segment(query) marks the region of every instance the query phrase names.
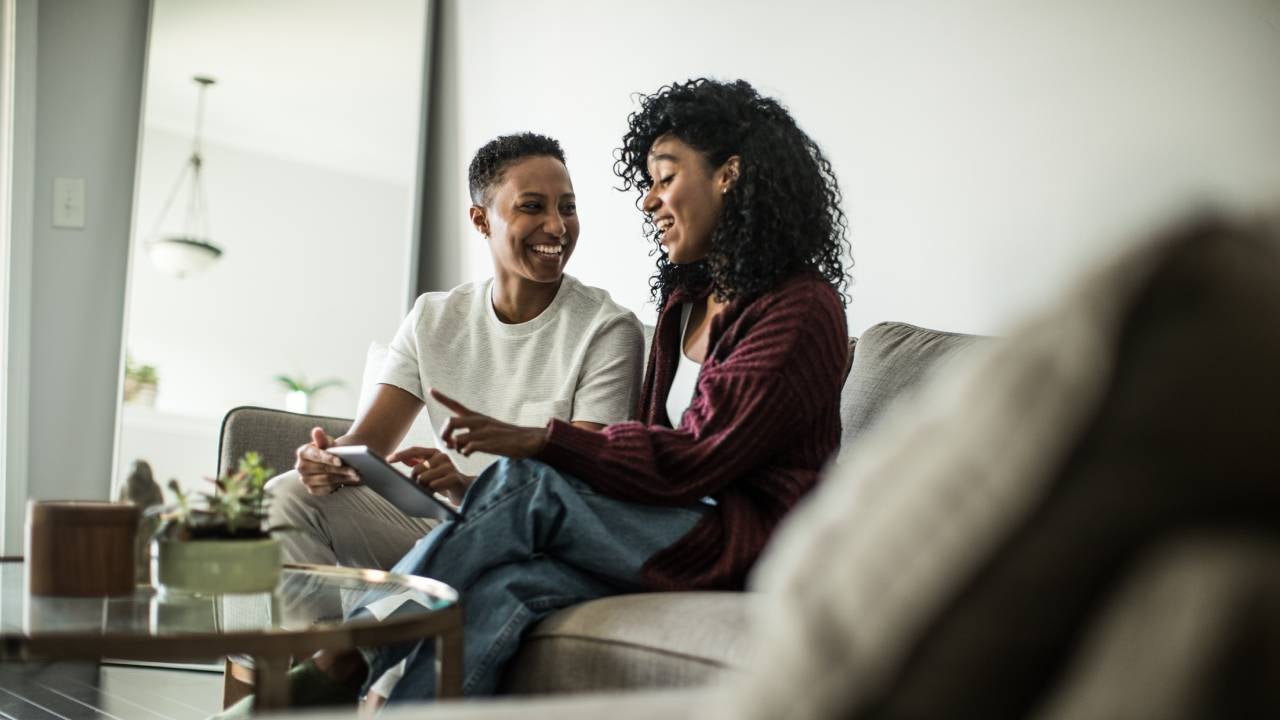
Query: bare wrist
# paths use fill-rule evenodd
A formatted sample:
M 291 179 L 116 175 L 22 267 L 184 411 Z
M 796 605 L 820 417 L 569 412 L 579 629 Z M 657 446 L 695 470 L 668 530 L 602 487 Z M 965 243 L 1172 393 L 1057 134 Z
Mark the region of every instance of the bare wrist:
M 531 428 L 533 439 L 531 456 L 537 456 L 544 450 L 549 441 L 549 429 L 545 428 Z

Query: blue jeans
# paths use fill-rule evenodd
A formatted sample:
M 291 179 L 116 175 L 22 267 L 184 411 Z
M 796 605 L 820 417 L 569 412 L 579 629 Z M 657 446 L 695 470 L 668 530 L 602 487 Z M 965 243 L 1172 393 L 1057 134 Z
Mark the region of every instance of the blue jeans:
M 550 612 L 588 600 L 642 589 L 640 570 L 650 557 L 681 539 L 710 509 L 702 503 L 678 508 L 634 504 L 599 495 L 582 482 L 538 461 L 501 459 L 485 469 L 468 490 L 458 519 L 436 527 L 393 567 L 392 572 L 425 576 L 445 582 L 459 591 L 464 610 L 463 691 L 466 696 L 494 694 L 505 663 L 515 654 L 525 630 Z M 370 683 L 404 658 L 409 662 L 389 701 L 420 700 L 435 696 L 434 641 L 361 650 L 370 669 Z

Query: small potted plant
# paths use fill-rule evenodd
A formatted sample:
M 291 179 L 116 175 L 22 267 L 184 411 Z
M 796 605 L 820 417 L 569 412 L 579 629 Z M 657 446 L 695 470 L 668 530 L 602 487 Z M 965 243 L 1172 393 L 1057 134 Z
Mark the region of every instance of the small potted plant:
M 311 384 L 301 375 L 294 377 L 286 375 L 279 375 L 274 379 L 286 390 L 285 409 L 291 412 L 305 414 L 309 412 L 311 397 L 324 389 L 331 387 L 339 387 L 344 385 L 343 381 L 333 378 Z
M 213 493 L 185 493 L 174 479 L 168 485 L 177 498 L 176 503 L 161 510 L 161 522 L 151 547 L 152 578 L 159 588 L 207 594 L 271 592 L 278 581 L 281 565 L 280 544 L 271 532 L 282 529 L 267 527 L 267 513 L 270 497 L 264 486 L 274 471 L 263 466 L 258 453 L 248 452 L 240 461 L 237 469 L 211 481 L 217 487 Z
M 155 366 L 135 363 L 132 357 L 127 355 L 126 360 L 123 396 L 126 403 L 154 406 L 158 387 L 158 376 Z

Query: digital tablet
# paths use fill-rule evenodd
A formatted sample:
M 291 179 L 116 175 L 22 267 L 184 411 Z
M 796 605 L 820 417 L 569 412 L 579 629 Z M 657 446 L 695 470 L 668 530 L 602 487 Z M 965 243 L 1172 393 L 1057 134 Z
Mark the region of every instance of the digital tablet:
M 422 487 L 388 463 L 380 454 L 363 445 L 329 447 L 325 450 L 342 459 L 344 463 L 357 471 L 364 485 L 383 496 L 395 507 L 411 517 L 429 518 L 444 521 L 456 518 L 457 514 L 453 508 L 435 496 L 430 489 Z

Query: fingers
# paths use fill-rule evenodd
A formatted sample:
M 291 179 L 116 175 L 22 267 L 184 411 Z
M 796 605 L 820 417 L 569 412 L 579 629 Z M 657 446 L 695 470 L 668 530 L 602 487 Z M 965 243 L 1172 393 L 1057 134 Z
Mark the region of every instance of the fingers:
M 415 480 L 420 485 L 433 487 L 440 481 L 458 474 L 456 468 L 451 464 L 445 465 L 444 463 L 425 468 L 421 466 L 415 469 Z
M 474 444 L 478 437 L 485 435 L 485 429 L 490 426 L 489 419 L 483 416 L 459 416 L 448 419 L 442 430 L 441 437 L 447 447 L 456 450 L 465 457 L 476 451 Z
M 295 465 L 295 470 L 302 476 L 332 476 L 342 481 L 350 481 L 355 482 L 359 480 L 359 475 L 354 469 L 346 466 L 333 466 L 327 463 L 321 463 L 305 460 L 299 460 Z
M 454 435 L 460 430 L 465 430 L 467 426 L 464 418 L 456 417 L 451 417 L 445 424 L 441 431 L 441 438 L 444 442 L 446 446 L 452 449 L 456 449 Z
M 333 440 L 327 435 L 323 429 L 317 426 L 312 428 L 311 433 L 312 444 L 321 449 L 327 448 L 333 445 Z
M 410 474 L 416 482 L 423 485 L 456 472 L 457 469 L 452 460 L 447 454 L 436 451 L 436 457 L 429 460 L 425 460 L 413 466 Z
M 429 462 L 433 461 L 435 457 L 441 454 L 438 449 L 415 446 L 411 446 L 394 452 L 386 458 L 387 463 L 401 462 L 411 465 L 417 464 L 423 462 Z
M 469 457 L 474 452 L 480 451 L 483 444 L 482 439 L 477 437 L 476 433 L 472 431 L 468 431 L 454 434 L 454 441 L 458 452 L 465 457 Z
M 506 425 L 488 416 L 476 413 L 460 403 L 445 395 L 432 387 L 429 392 L 431 396 L 453 413 L 442 429 L 441 437 L 446 447 L 458 450 L 464 457 L 481 449 L 474 444 L 477 435 L 487 436 L 493 428 L 500 432 Z
M 312 434 L 313 442 L 299 447 L 296 452 L 295 470 L 299 473 L 302 482 L 311 495 L 327 495 L 339 486 L 360 484 L 359 475 L 355 470 L 342 464 L 340 458 L 322 449 L 318 445 L 331 446 L 331 441 L 320 428 L 314 428 Z
M 326 472 L 303 474 L 299 477 L 301 481 L 311 495 L 328 495 L 340 487 L 348 485 L 357 485 L 361 484 L 359 477 L 355 472 L 349 469 L 345 469 L 340 473 Z
M 309 494 L 321 496 L 331 494 L 341 482 L 335 481 L 329 475 L 302 475 L 300 479 Z
M 474 414 L 470 409 L 442 393 L 434 388 L 432 388 L 428 391 L 432 398 L 446 407 L 447 409 L 456 414 Z
M 335 455 L 310 444 L 299 447 L 296 454 L 298 463 L 307 462 L 333 467 L 342 467 L 341 459 Z
M 461 473 L 453 473 L 430 484 L 429 488 L 432 492 L 445 495 L 453 505 L 461 505 L 469 487 L 475 478 Z
M 457 422 L 453 424 L 446 423 L 446 444 L 462 455 L 468 457 L 475 453 L 485 453 L 514 458 L 522 458 L 536 456 L 546 444 L 546 431 L 542 428 L 526 428 L 508 425 L 482 417 L 479 422 L 469 425 L 460 418 L 456 418 Z
M 447 496 L 451 498 L 459 497 L 465 493 L 467 486 L 462 482 L 460 476 L 454 474 L 425 486 L 434 493 L 439 493 Z
M 450 418 L 442 428 L 441 437 L 447 447 L 458 451 L 465 456 L 472 452 L 465 449 L 469 442 L 473 442 L 476 438 L 489 435 L 496 428 L 500 429 L 504 425 L 484 415 L 464 415 Z

